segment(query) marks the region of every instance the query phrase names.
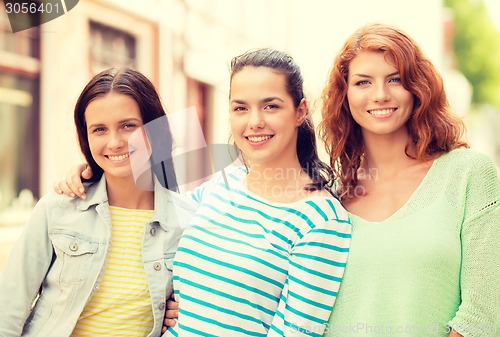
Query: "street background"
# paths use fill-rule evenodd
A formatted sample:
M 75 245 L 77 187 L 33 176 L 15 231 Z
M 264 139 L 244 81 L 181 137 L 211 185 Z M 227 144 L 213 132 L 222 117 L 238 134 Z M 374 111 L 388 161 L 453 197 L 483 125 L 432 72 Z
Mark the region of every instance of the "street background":
M 129 65 L 146 74 L 156 86 L 173 124 L 177 154 L 213 144 L 227 144 L 229 136 L 228 113 L 229 63 L 232 57 L 254 48 L 271 47 L 290 52 L 303 70 L 309 103 L 316 123 L 320 120 L 318 98 L 335 55 L 346 38 L 356 29 L 365 23 L 380 22 L 398 26 L 414 38 L 443 75 L 450 102 L 456 114 L 465 119 L 468 128 L 467 139 L 474 148 L 491 156 L 500 168 L 500 137 L 494 133 L 500 129 L 499 103 L 484 99 L 477 104 L 473 83 L 474 78 L 467 78 L 461 69 L 453 41 L 456 33 L 466 31 L 456 19 L 458 15 L 442 0 L 355 0 L 349 1 L 329 0 L 80 0 L 78 5 L 60 17 L 40 26 L 16 33 L 12 32 L 3 4 L 0 2 L 0 269 L 37 199 L 52 189 L 53 182 L 61 178 L 72 165 L 82 162 L 73 126 L 73 107 L 81 91 L 92 75 L 110 66 Z M 499 10 L 496 0 L 448 0 L 483 8 L 488 14 L 487 19 L 496 30 L 490 40 L 476 45 L 483 48 L 492 48 L 500 37 Z M 186 183 L 181 189 L 190 189 L 200 182 L 188 178 L 208 158 L 199 158 L 199 162 L 177 162 L 177 172 Z M 471 70 L 486 65 L 471 58 Z

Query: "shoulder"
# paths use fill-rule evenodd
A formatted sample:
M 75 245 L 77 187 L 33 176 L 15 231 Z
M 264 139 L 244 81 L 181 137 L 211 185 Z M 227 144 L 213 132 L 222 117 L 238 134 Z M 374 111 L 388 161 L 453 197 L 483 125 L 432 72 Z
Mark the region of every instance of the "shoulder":
M 216 173 L 208 180 L 203 183 L 198 187 L 192 191 L 186 194 L 191 195 L 191 198 L 197 202 L 201 202 L 201 200 L 212 192 L 217 188 L 223 186 L 240 185 L 244 180 L 248 170 L 243 166 L 230 166 L 221 170 Z
M 447 180 L 446 177 L 458 180 L 468 181 L 476 178 L 480 176 L 489 179 L 493 179 L 497 180 L 497 169 L 491 157 L 479 151 L 467 148 L 459 148 L 442 155 L 435 160 L 435 163 L 432 176 L 441 179 Z
M 219 179 L 224 178 L 224 174 L 226 176 L 226 180 L 235 182 L 239 182 L 243 181 L 248 173 L 247 167 L 243 166 L 232 166 L 225 169 L 219 173 Z
M 248 172 L 247 168 L 245 166 L 241 165 L 231 165 L 219 171 L 212 175 L 210 179 L 206 182 L 210 182 L 215 183 L 225 180 L 223 179 L 230 180 L 239 181 L 244 179 Z
M 76 210 L 83 211 L 88 210 L 92 206 L 103 202 L 107 200 L 107 195 L 104 181 L 90 184 L 85 184 L 85 188 L 87 196 L 88 197 L 84 200 L 77 197 L 72 198 L 64 194 L 60 195 L 53 191 L 50 191 L 41 197 L 37 203 L 36 208 L 46 208 L 52 211 L 60 210 L 63 212 L 68 212 Z
M 53 218 L 58 216 L 63 213 L 70 212 L 76 210 L 79 201 L 74 198 L 71 198 L 65 195 L 60 195 L 53 191 L 51 191 L 41 197 L 36 204 L 33 209 L 31 216 L 32 219 L 39 218 L 37 219 L 46 218 Z
M 473 188 L 474 186 L 481 187 L 482 183 L 486 182 L 498 184 L 498 176 L 497 169 L 491 157 L 483 153 L 473 149 L 467 148 L 460 148 L 452 151 L 437 158 L 433 170 L 432 179 L 437 183 L 443 184 L 445 182 L 451 183 L 455 185 L 466 184 Z
M 446 189 L 449 195 L 453 194 L 453 198 L 462 200 L 466 207 L 471 209 L 469 213 L 476 214 L 478 210 L 490 208 L 490 206 L 496 204 L 500 198 L 500 187 L 497 169 L 492 159 L 488 155 L 472 149 L 457 149 L 437 159 L 444 164 L 442 172 L 440 176 L 443 181 L 447 179 L 449 183 Z M 458 202 L 459 205 L 463 203 Z
M 460 165 L 462 168 L 467 167 L 488 166 L 494 166 L 492 158 L 485 154 L 476 150 L 468 148 L 460 148 L 451 151 L 448 153 L 442 155 L 437 159 L 441 162 L 450 165 Z
M 307 214 L 308 233 L 315 234 L 321 233 L 322 236 L 327 236 L 333 238 L 333 240 L 346 240 L 344 249 L 347 249 L 348 245 L 348 241 L 351 237 L 352 229 L 350 218 L 347 211 L 335 197 L 331 196 L 325 196 L 321 195 L 305 199 L 303 204 L 307 205 L 305 213 Z M 325 237 L 321 240 L 331 240 Z
M 303 202 L 315 212 L 320 213 L 325 221 L 329 221 L 332 220 L 344 223 L 350 223 L 349 216 L 347 211 L 342 205 L 339 200 L 327 192 L 326 194 L 322 194 L 310 197 L 303 200 Z
M 74 208 L 78 201 L 77 198 L 72 198 L 66 195 L 61 195 L 53 191 L 49 191 L 49 192 L 41 197 L 37 203 L 37 205 L 42 205 L 45 207 L 60 207 L 71 206 L 71 204 Z

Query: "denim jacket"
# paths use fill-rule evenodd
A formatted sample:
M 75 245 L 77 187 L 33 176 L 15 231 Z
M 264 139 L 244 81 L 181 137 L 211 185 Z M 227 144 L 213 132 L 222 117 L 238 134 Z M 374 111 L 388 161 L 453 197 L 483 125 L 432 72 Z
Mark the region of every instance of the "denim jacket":
M 84 307 L 100 283 L 111 238 L 111 221 L 104 174 L 102 179 L 88 188 L 86 200 L 74 199 L 51 192 L 41 198 L 35 207 L 27 224 L 0 276 L 0 336 L 32 336 L 63 337 L 70 336 Z M 154 317 L 154 328 L 148 336 L 160 336 L 166 303 L 166 298 L 172 293 L 172 262 L 182 230 L 188 224 L 197 207 L 182 196 L 167 190 L 156 181 L 154 200 L 155 209 L 152 221 L 145 225 L 142 253 Z

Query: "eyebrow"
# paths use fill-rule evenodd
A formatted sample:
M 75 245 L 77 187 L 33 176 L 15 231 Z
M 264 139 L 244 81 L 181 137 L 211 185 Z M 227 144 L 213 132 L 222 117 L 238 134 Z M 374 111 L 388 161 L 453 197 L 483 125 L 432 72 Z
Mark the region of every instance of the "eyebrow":
M 142 123 L 140 119 L 134 118 L 126 118 L 128 119 L 121 120 L 117 122 L 117 124 L 121 124 L 133 121 L 137 123 Z M 87 129 L 95 128 L 98 127 L 105 126 L 105 124 L 103 123 L 93 123 L 95 124 L 88 125 Z
M 284 100 L 276 96 L 271 96 L 273 97 L 267 97 L 260 100 L 259 103 L 267 103 L 272 101 L 277 100 L 281 102 L 284 102 Z M 237 99 L 234 99 L 229 102 L 231 103 L 242 104 L 246 104 L 246 101 Z
M 353 76 L 363 77 L 368 78 L 372 78 L 373 76 L 362 74 L 353 74 Z M 388 77 L 396 76 L 394 75 L 399 75 L 399 71 L 396 71 L 390 74 L 386 75 L 386 79 Z

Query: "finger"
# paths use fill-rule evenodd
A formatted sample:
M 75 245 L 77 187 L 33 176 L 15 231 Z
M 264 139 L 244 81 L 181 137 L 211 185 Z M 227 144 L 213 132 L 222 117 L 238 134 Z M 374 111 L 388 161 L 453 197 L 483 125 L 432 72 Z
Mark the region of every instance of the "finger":
M 165 311 L 165 318 L 168 319 L 173 319 L 177 318 L 179 314 L 178 311 L 179 310 L 170 310 L 170 309 Z
M 86 196 L 84 188 L 81 177 L 82 173 L 86 168 L 86 164 L 81 164 L 72 168 L 68 173 L 66 180 L 68 186 L 72 193 L 77 196 L 85 200 Z
M 54 191 L 59 194 L 63 194 L 63 192 L 61 188 L 59 187 L 60 181 L 54 181 L 52 186 Z
M 174 319 L 165 318 L 164 321 L 164 326 L 167 327 L 174 327 L 176 324 L 176 320 Z
M 75 188 L 73 183 L 71 179 L 69 178 L 67 178 L 64 185 L 63 186 L 63 191 L 65 191 L 64 193 L 68 195 L 73 198 L 74 197 L 78 195 L 79 196 L 78 188 Z
M 75 197 L 75 195 L 69 187 L 66 181 L 67 180 L 60 180 L 57 185 L 57 189 L 59 190 L 64 194 L 70 197 Z
M 178 302 L 176 302 L 171 300 L 167 300 L 167 310 L 178 310 L 179 306 Z
M 85 169 L 82 173 L 81 176 L 85 179 L 90 179 L 92 176 L 93 175 L 90 166 L 87 165 Z

